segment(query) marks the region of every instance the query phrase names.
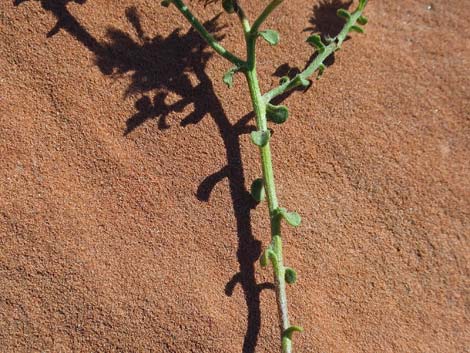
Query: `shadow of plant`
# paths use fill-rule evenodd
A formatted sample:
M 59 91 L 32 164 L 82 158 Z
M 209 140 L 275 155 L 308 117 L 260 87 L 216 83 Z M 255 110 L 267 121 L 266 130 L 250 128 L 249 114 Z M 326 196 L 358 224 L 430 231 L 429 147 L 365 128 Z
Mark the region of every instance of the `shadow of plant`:
M 127 134 L 149 119 L 158 118 L 158 125 L 160 129 L 170 128 L 165 119 L 170 113 L 183 111 L 190 103 L 194 106 L 192 112 L 181 121 L 181 125 L 195 124 L 209 115 L 215 122 L 225 146 L 227 164 L 211 175 L 205 178 L 199 186 L 195 196 L 200 200 L 208 203 L 212 191 L 217 183 L 227 178 L 237 225 L 238 243 L 237 258 L 241 269 L 229 282 L 224 290 L 227 295 L 231 296 L 237 283 L 241 284 L 248 310 L 248 323 L 242 353 L 253 353 L 256 347 L 261 320 L 260 307 L 260 291 L 270 286 L 256 284 L 254 264 L 261 254 L 261 244 L 252 235 L 250 212 L 256 205 L 246 189 L 239 140 L 240 135 L 252 130 L 248 125 L 252 115 L 247 115 L 234 124 L 230 123 L 220 102 L 214 92 L 212 82 L 205 72 L 206 65 L 212 54 L 207 45 L 193 29 L 183 34 L 178 28 L 165 38 L 158 36 L 152 39 L 145 38 L 141 29 L 138 13 L 135 8 L 129 8 L 126 12 L 127 17 L 138 35 L 139 42 L 133 41 L 130 35 L 116 29 L 109 29 L 107 35 L 109 41 L 106 45 L 107 51 L 111 52 L 113 58 L 120 58 L 119 61 L 109 61 L 109 57 L 97 57 L 97 63 L 103 72 L 115 75 L 131 72 L 132 82 L 125 94 L 141 93 L 145 95 L 136 102 L 137 113 L 127 120 Z M 220 40 L 222 36 L 218 34 L 223 28 L 218 22 L 218 16 L 203 25 Z M 175 93 L 182 98 L 178 101 L 169 105 L 165 103 L 165 98 L 169 92 Z M 190 72 L 196 76 L 198 83 L 194 86 L 189 77 Z M 157 91 L 152 99 L 148 94 Z
M 125 133 L 127 134 L 149 119 L 158 119 L 158 125 L 160 129 L 170 128 L 165 120 L 171 112 L 181 112 L 190 104 L 194 105 L 193 112 L 182 120 L 181 125 L 196 124 L 208 114 L 211 108 L 204 96 L 209 93 L 202 82 L 193 87 L 189 75 L 196 72 L 196 67 L 203 71 L 208 61 L 213 54 L 206 50 L 206 44 L 200 38 L 197 32 L 192 29 L 182 34 L 180 29 L 176 29 L 166 38 L 159 36 L 151 39 L 144 36 L 136 8 L 132 7 L 126 10 L 126 17 L 133 26 L 138 37 L 138 41 L 134 41 L 131 35 L 114 28 L 107 29 L 107 35 L 108 41 L 103 46 L 107 49 L 103 52 L 112 54 L 103 56 L 97 55 L 96 61 L 103 73 L 116 76 L 130 73 L 132 82 L 124 94 L 129 95 L 137 93 L 144 95 L 134 104 L 138 112 L 128 120 Z M 210 31 L 217 33 L 223 28 L 217 24 L 218 16 L 205 24 Z M 170 91 L 183 98 L 172 105 L 165 104 L 165 99 Z M 152 99 L 152 93 L 156 93 Z
M 131 78 L 131 83 L 123 94 L 127 96 L 141 95 L 135 103 L 136 113 L 127 120 L 124 135 L 128 134 L 149 120 L 156 119 L 158 128 L 164 130 L 170 128 L 166 120 L 169 114 L 182 111 L 192 104 L 192 112 L 181 121 L 180 125 L 196 124 L 209 115 L 215 122 L 225 147 L 227 164 L 217 171 L 204 179 L 197 189 L 196 196 L 200 201 L 208 202 L 212 191 L 218 182 L 227 178 L 237 225 L 238 244 L 237 257 L 239 264 L 239 272 L 233 276 L 227 284 L 225 290 L 226 295 L 231 296 L 238 283 L 243 291 L 247 307 L 247 325 L 242 353 L 254 353 L 261 324 L 260 301 L 260 294 L 263 289 L 274 288 L 270 283 L 257 284 L 255 277 L 255 263 L 261 254 L 261 244 L 252 234 L 250 211 L 257 205 L 246 189 L 240 147 L 240 135 L 252 131 L 253 127 L 248 126 L 253 114 L 249 113 L 234 124 L 229 121 L 220 102 L 214 92 L 212 82 L 205 72 L 206 65 L 213 54 L 197 32 L 192 29 L 184 33 L 179 29 L 174 30 L 168 37 L 157 36 L 153 38 L 146 36 L 141 24 L 140 17 L 135 7 L 128 8 L 125 14 L 135 33 L 126 33 L 116 28 L 108 28 L 105 42 L 98 42 L 68 10 L 67 4 L 73 2 L 84 5 L 87 0 L 40 0 L 43 9 L 52 13 L 57 20 L 56 25 L 47 33 L 48 38 L 62 29 L 94 53 L 96 64 L 104 75 L 117 78 L 128 74 Z M 220 32 L 224 27 L 219 24 L 219 15 L 203 24 L 218 40 L 222 39 Z M 166 97 L 171 93 L 175 93 L 182 98 L 171 104 L 166 104 Z M 13 4 L 18 5 L 29 0 L 16 0 Z M 196 85 L 190 78 L 193 74 L 197 79 Z

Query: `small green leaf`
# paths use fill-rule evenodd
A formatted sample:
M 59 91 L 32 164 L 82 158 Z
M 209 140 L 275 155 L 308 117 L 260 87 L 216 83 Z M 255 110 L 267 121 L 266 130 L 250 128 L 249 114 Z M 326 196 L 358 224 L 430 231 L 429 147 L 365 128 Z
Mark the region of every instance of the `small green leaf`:
M 252 142 L 259 147 L 264 147 L 269 142 L 270 136 L 270 131 L 268 130 L 264 131 L 254 131 L 250 134 Z
M 261 267 L 266 267 L 268 264 L 269 258 L 267 252 L 268 251 L 264 251 L 260 258 L 260 263 Z
M 325 48 L 325 44 L 322 41 L 320 36 L 318 35 L 311 35 L 313 36 L 309 36 L 306 41 L 317 49 L 320 53 L 324 52 Z
M 299 214 L 296 212 L 289 212 L 284 208 L 280 208 L 279 211 L 282 216 L 286 221 L 288 224 L 294 227 L 295 227 L 299 226 L 301 222 L 301 218 Z
M 353 32 L 364 33 L 364 32 L 363 28 L 360 27 L 356 25 L 354 25 L 350 27 L 349 32 Z
M 288 108 L 287 107 L 282 105 L 278 106 L 273 105 L 268 103 L 266 109 L 266 114 L 267 120 L 273 122 L 277 124 L 281 124 L 285 122 L 288 118 L 289 114 Z
M 236 66 L 234 67 L 233 67 L 224 74 L 223 78 L 223 82 L 230 88 L 232 88 L 233 84 L 233 78 L 234 74 L 240 70 L 240 68 Z
M 293 83 L 294 87 L 301 86 L 305 88 L 309 87 L 311 83 L 310 80 L 309 80 L 305 78 L 300 74 L 299 74 L 293 79 Z
M 172 1 L 170 0 L 163 0 L 162 2 L 161 0 L 161 5 L 165 7 L 169 7 L 169 5 L 170 5 Z
M 260 202 L 264 200 L 265 198 L 265 191 L 263 179 L 259 178 L 254 180 L 251 186 L 251 194 L 253 198 L 256 202 Z
M 271 45 L 276 45 L 278 44 L 280 39 L 278 31 L 270 30 L 259 31 L 259 35 L 264 39 Z
M 270 261 L 272 262 L 274 266 L 277 266 L 277 261 L 278 263 L 277 257 L 275 253 L 272 249 L 271 245 L 270 244 L 266 250 L 265 250 L 260 258 L 260 264 L 262 267 L 266 267 Z
M 290 78 L 288 76 L 285 76 L 281 77 L 280 81 L 280 85 L 282 85 L 290 81 Z
M 368 19 L 364 16 L 360 16 L 357 21 L 360 25 L 366 25 L 368 23 Z
M 318 69 L 318 74 L 317 79 L 320 79 L 324 72 L 326 68 L 327 67 L 323 64 L 321 64 Z
M 235 12 L 235 4 L 234 0 L 223 0 L 222 3 L 223 8 L 227 13 L 231 14 Z
M 341 8 L 337 10 L 337 15 L 340 17 L 344 18 L 345 20 L 349 20 L 351 16 L 351 14 L 346 10 L 342 8 Z
M 293 284 L 296 282 L 297 276 L 296 272 L 292 268 L 286 267 L 285 270 L 285 279 L 288 284 Z
M 366 5 L 368 0 L 359 0 L 359 2 L 357 10 L 362 10 L 364 9 Z
M 260 263 L 261 267 L 265 267 L 268 266 L 268 262 L 269 258 L 268 259 L 268 254 L 266 254 L 266 250 L 261 256 L 259 259 L 259 265 Z
M 301 86 L 305 88 L 309 86 L 310 86 L 310 82 L 311 83 L 308 79 L 302 78 L 304 77 L 299 76 Z
M 292 340 L 292 336 L 294 332 L 303 332 L 303 328 L 299 326 L 291 326 L 285 330 L 282 335 L 283 339 L 285 337 L 289 339 L 290 340 Z

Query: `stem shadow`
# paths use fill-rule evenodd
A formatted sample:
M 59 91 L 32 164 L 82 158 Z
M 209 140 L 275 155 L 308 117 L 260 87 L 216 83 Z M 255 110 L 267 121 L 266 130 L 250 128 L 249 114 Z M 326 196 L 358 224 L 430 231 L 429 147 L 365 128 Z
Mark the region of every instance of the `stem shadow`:
M 182 112 L 191 104 L 193 110 L 179 123 L 183 126 L 198 123 L 208 115 L 214 120 L 225 147 L 227 164 L 218 171 L 204 179 L 197 189 L 196 196 L 201 202 L 208 202 L 214 187 L 224 179 L 228 179 L 233 211 L 236 219 L 238 241 L 237 258 L 240 270 L 229 280 L 224 289 L 227 296 L 231 296 L 238 284 L 244 295 L 247 308 L 247 326 L 242 351 L 244 353 L 255 353 L 261 323 L 260 294 L 262 290 L 275 288 L 271 283 L 257 283 L 255 276 L 255 264 L 261 253 L 261 244 L 253 235 L 251 224 L 251 210 L 257 206 L 245 186 L 245 179 L 240 146 L 240 136 L 253 130 L 249 124 L 253 117 L 253 113 L 247 114 L 234 124 L 229 121 L 220 102 L 215 93 L 211 80 L 205 72 L 206 65 L 213 54 L 197 32 L 192 29 L 184 33 L 178 28 L 166 37 L 158 36 L 150 39 L 145 33 L 136 7 L 127 8 L 125 14 L 135 33 L 128 33 L 116 28 L 107 28 L 105 41 L 97 41 L 67 8 L 68 3 L 73 2 L 84 5 L 88 0 L 39 0 L 43 9 L 53 14 L 57 21 L 53 28 L 47 33 L 48 38 L 63 30 L 94 54 L 96 64 L 103 75 L 117 78 L 127 75 L 132 79 L 124 93 L 125 97 L 134 96 L 138 97 L 134 104 L 136 112 L 127 119 L 124 135 L 129 134 L 143 124 L 155 119 L 160 130 L 165 130 L 171 127 L 167 121 L 167 117 L 174 112 Z M 218 23 L 218 15 L 203 25 L 219 40 L 223 37 L 219 32 L 225 27 Z M 178 95 L 180 99 L 170 104 L 165 101 L 170 93 Z M 30 0 L 14 0 L 15 6 L 25 3 Z M 194 76 L 198 79 L 195 85 L 190 76 Z

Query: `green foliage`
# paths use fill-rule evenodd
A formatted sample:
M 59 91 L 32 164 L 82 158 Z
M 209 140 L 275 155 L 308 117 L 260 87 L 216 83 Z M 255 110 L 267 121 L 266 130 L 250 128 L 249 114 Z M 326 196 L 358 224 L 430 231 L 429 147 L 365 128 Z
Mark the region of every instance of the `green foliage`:
M 233 67 L 224 74 L 223 78 L 223 82 L 230 88 L 232 88 L 233 84 L 233 78 L 234 74 L 238 72 L 240 69 L 240 67 L 236 66 L 234 67 Z
M 278 256 L 271 246 L 270 245 L 263 253 L 260 258 L 260 263 L 261 267 L 265 267 L 269 264 L 270 260 L 276 270 L 277 266 L 278 268 Z
M 303 328 L 299 326 L 291 326 L 285 330 L 282 335 L 284 337 L 289 338 L 287 339 L 292 339 L 292 336 L 294 332 L 303 332 Z
M 287 107 L 283 105 L 276 106 L 269 103 L 266 106 L 266 116 L 267 120 L 277 124 L 281 124 L 287 121 L 287 120 L 289 116 L 289 112 Z
M 299 214 L 296 212 L 289 212 L 284 208 L 279 208 L 278 211 L 280 215 L 288 224 L 294 227 L 298 227 L 299 226 L 301 222 L 301 218 Z
M 312 35 L 308 37 L 306 41 L 317 49 L 320 53 L 324 52 L 326 47 L 321 38 L 319 35 Z
M 303 332 L 303 328 L 299 326 L 291 326 L 289 327 L 283 331 L 282 336 L 282 351 L 285 352 L 289 351 L 291 346 L 292 338 L 294 332 L 299 332 L 299 333 Z
M 286 267 L 285 270 L 285 279 L 288 284 L 293 284 L 296 282 L 297 278 L 297 273 L 292 268 Z
M 361 25 L 366 25 L 368 23 L 368 19 L 364 16 L 361 15 L 358 19 L 357 22 Z
M 255 131 L 251 132 L 250 136 L 253 143 L 259 147 L 265 147 L 269 141 L 270 137 L 270 131 L 268 130 L 264 131 Z
M 362 27 L 355 25 L 354 25 L 350 27 L 350 32 L 353 32 L 364 33 L 364 29 Z
M 160 3 L 166 7 L 172 4 L 178 9 L 197 31 L 217 53 L 235 65 L 223 75 L 223 82 L 229 87 L 233 87 L 233 75 L 239 71 L 245 74 L 251 95 L 253 108 L 256 115 L 257 130 L 252 132 L 250 136 L 253 143 L 259 147 L 263 173 L 263 178 L 255 179 L 251 186 L 251 195 L 255 201 L 260 202 L 266 198 L 270 216 L 271 236 L 271 242 L 260 258 L 260 265 L 265 268 L 270 262 L 273 266 L 276 288 L 276 295 L 282 331 L 281 339 L 282 343 L 282 353 L 292 353 L 292 338 L 294 332 L 303 332 L 302 328 L 298 326 L 289 326 L 288 320 L 282 320 L 281 317 L 288 317 L 286 289 L 286 284 L 295 284 L 297 277 L 296 272 L 291 268 L 283 266 L 281 229 L 282 219 L 295 228 L 301 224 L 301 216 L 295 212 L 288 212 L 285 208 L 279 207 L 275 190 L 274 175 L 271 157 L 270 143 L 271 133 L 268 129 L 268 122 L 279 124 L 285 123 L 289 117 L 289 112 L 286 106 L 272 104 L 273 99 L 293 89 L 300 87 L 307 88 L 312 84 L 309 78 L 318 72 L 317 78 L 321 77 L 326 68 L 325 61 L 328 57 L 341 48 L 342 44 L 351 32 L 364 33 L 363 27 L 368 21 L 363 12 L 368 1 L 360 0 L 356 9 L 352 12 L 342 9 L 337 10 L 337 15 L 345 21 L 343 28 L 336 37 L 326 37 L 322 39 L 317 33 L 308 37 L 306 41 L 315 48 L 315 55 L 313 59 L 304 70 L 292 78 L 286 76 L 281 79 L 279 85 L 262 96 L 258 81 L 256 69 L 256 43 L 259 36 L 271 45 L 278 44 L 280 38 L 278 32 L 268 29 L 260 31 L 260 27 L 273 11 L 281 4 L 284 0 L 270 0 L 268 4 L 252 25 L 237 0 L 222 0 L 222 7 L 229 14 L 236 13 L 243 28 L 247 49 L 247 59 L 242 59 L 232 53 L 222 46 L 204 27 L 196 18 L 182 0 L 165 0 Z
M 351 18 L 351 14 L 346 10 L 342 8 L 341 8 L 337 10 L 337 14 L 338 16 L 343 18 L 347 20 L 349 20 Z
M 278 32 L 273 30 L 266 30 L 259 32 L 259 35 L 267 42 L 272 45 L 276 45 L 279 43 L 280 37 Z
M 326 68 L 327 67 L 323 64 L 320 64 L 319 68 L 318 69 L 318 74 L 317 79 L 320 79 L 324 72 Z

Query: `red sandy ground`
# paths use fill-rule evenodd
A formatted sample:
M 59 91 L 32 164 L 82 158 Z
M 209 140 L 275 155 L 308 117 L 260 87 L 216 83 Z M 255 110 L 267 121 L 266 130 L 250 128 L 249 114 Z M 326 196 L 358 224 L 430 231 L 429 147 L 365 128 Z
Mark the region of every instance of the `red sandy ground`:
M 266 204 L 253 205 L 244 191 L 261 172 L 257 150 L 249 141 L 251 107 L 244 78 L 236 75 L 234 89 L 225 88 L 220 77 L 231 66 L 204 47 L 175 8 L 163 9 L 157 1 L 102 1 L 32 0 L 15 5 L 3 0 L 0 6 L 0 352 L 278 352 L 279 338 L 274 293 L 269 287 L 272 271 L 260 268 L 256 259 L 269 240 Z M 285 261 L 299 272 L 299 282 L 288 288 L 292 321 L 306 330 L 295 337 L 295 352 L 415 352 L 470 353 L 469 314 L 470 120 L 470 6 L 465 0 L 443 1 L 371 1 L 366 11 L 370 20 L 365 35 L 354 34 L 321 79 L 305 92 L 295 92 L 285 100 L 292 114 L 287 124 L 274 127 L 273 150 L 279 197 L 283 205 L 303 215 L 303 225 L 295 230 L 285 228 Z M 279 81 L 271 74 L 283 63 L 302 68 L 313 51 L 304 41 L 311 29 L 327 34 L 338 29 L 332 13 L 342 3 L 325 1 L 286 1 L 267 25 L 280 31 L 283 40 L 275 49 L 260 43 L 259 71 L 264 91 Z M 236 17 L 221 15 L 216 29 L 227 47 L 242 55 L 243 45 Z M 212 19 L 220 10 L 220 4 L 191 4 L 202 19 Z M 267 1 L 246 6 L 252 18 Z

